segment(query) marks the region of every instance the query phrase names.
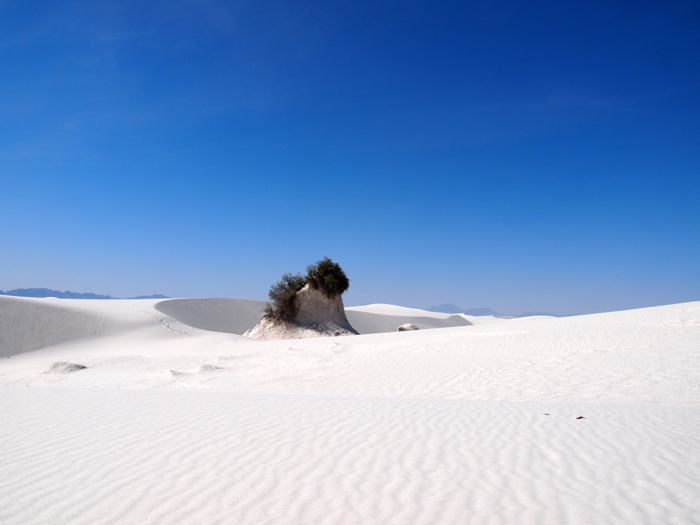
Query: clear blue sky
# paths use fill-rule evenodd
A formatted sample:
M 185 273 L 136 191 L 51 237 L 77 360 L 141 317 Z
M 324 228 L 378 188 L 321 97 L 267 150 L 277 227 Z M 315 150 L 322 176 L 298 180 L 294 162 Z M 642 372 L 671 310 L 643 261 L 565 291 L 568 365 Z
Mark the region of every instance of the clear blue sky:
M 507 313 L 538 311 L 573 314 L 700 300 L 700 4 L 696 1 L 652 2 L 588 2 L 484 0 L 473 2 L 383 1 L 57 1 L 0 1 L 0 288 L 41 287 L 124 296 L 158 293 L 174 296 L 223 296 L 265 299 L 269 286 L 285 271 L 297 272 L 326 255 L 340 263 L 352 280 L 345 304 L 389 303 L 422 307 L 449 302 L 465 307 L 488 307 Z

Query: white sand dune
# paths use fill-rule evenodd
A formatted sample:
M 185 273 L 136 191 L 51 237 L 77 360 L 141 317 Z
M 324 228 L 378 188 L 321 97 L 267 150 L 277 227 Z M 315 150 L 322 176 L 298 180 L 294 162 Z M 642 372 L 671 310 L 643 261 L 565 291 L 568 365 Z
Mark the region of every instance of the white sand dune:
M 486 523 L 491 524 L 700 523 L 700 302 L 577 317 L 512 319 L 460 317 L 473 325 L 404 332 L 379 333 L 348 337 L 260 342 L 218 329 L 227 326 L 225 316 L 208 321 L 195 302 L 169 316 L 156 301 L 8 300 L 24 302 L 0 324 L 13 342 L 31 339 L 15 334 L 22 327 L 40 331 L 48 346 L 27 352 L 27 346 L 6 346 L 0 364 L 0 524 L 86 523 L 254 523 L 285 524 Z M 78 330 L 62 341 L 60 325 L 39 322 L 47 305 L 67 310 L 66 319 L 99 319 L 100 331 Z M 347 309 L 376 316 L 451 320 L 450 314 L 429 315 L 387 304 Z
M 71 340 L 101 333 L 103 328 L 101 318 L 97 315 L 78 311 L 65 307 L 56 300 L 47 300 L 40 302 L 30 299 L 0 296 L 0 357 L 26 352 L 62 343 Z
M 154 307 L 160 312 L 186 325 L 205 330 L 242 335 L 246 331 L 256 325 L 263 315 L 264 301 L 233 298 L 194 298 L 192 299 L 174 299 L 158 302 Z M 399 307 L 391 305 L 371 305 L 346 308 L 346 314 L 352 326 L 361 334 L 393 332 L 402 324 L 411 323 L 422 329 L 464 326 L 471 324 L 464 316 L 430 312 L 416 309 Z
M 246 331 L 256 325 L 263 316 L 264 301 L 234 298 L 188 298 L 186 299 L 174 299 L 162 301 L 154 305 L 157 310 L 184 324 L 204 330 L 242 335 Z
M 468 326 L 472 323 L 463 316 L 459 315 L 444 314 L 415 309 L 382 304 L 374 304 L 366 306 L 346 308 L 346 313 L 349 321 L 360 334 L 369 334 L 391 332 L 397 331 L 398 327 L 404 324 L 413 324 L 420 329 L 441 328 L 460 326 Z

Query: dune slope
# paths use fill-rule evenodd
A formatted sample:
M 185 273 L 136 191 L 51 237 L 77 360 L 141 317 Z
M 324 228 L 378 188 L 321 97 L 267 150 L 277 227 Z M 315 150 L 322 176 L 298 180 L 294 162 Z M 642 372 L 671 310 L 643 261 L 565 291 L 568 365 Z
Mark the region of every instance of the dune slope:
M 472 323 L 460 315 L 450 315 L 444 316 L 424 311 L 406 312 L 413 309 L 397 308 L 380 313 L 373 311 L 371 307 L 353 307 L 346 310 L 346 314 L 350 322 L 360 334 L 368 334 L 394 332 L 403 324 L 413 324 L 420 329 L 442 328 L 471 325 Z
M 263 316 L 264 301 L 232 298 L 189 298 L 185 299 L 172 299 L 159 302 L 154 306 L 159 312 L 163 313 L 184 324 L 204 330 L 242 335 L 246 331 L 256 325 Z
M 99 315 L 84 312 L 66 307 L 54 300 L 40 302 L 33 300 L 4 296 L 0 296 L 0 357 L 26 352 L 62 343 L 71 340 L 101 333 L 103 328 L 102 321 Z
M 199 330 L 179 322 L 156 309 L 156 301 L 94 301 L 63 305 L 103 319 L 103 332 L 0 359 L 1 524 L 64 523 L 318 523 L 365 524 L 404 523 L 584 524 L 595 523 L 700 523 L 700 302 L 568 318 L 488 319 L 466 326 L 321 339 L 259 342 L 228 333 Z M 376 315 L 411 313 L 386 305 L 363 307 Z
M 160 312 L 186 325 L 204 330 L 241 335 L 258 324 L 263 315 L 264 301 L 234 298 L 194 298 L 190 299 L 173 299 L 157 302 L 154 307 Z M 397 307 L 390 305 L 371 305 L 345 308 L 345 312 L 350 323 L 360 334 L 394 332 L 401 324 L 412 323 L 422 329 L 458 326 L 467 326 L 471 323 L 462 316 L 453 315 L 408 308 Z

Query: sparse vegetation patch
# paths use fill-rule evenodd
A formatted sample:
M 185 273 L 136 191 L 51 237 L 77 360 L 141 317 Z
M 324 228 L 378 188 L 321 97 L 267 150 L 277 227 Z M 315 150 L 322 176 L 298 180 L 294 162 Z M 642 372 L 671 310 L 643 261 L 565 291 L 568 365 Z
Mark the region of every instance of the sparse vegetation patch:
M 290 273 L 285 273 L 279 281 L 272 285 L 268 294 L 270 301 L 265 305 L 264 310 L 265 315 L 281 320 L 288 321 L 292 321 L 295 317 L 297 313 L 297 306 L 295 305 L 294 298 L 296 294 L 306 283 L 304 277 L 300 274 L 293 275 Z
M 307 275 L 285 273 L 280 280 L 271 286 L 268 296 L 270 300 L 264 308 L 265 315 L 275 319 L 291 322 L 296 318 L 298 307 L 295 302 L 296 293 L 308 284 L 313 288 L 319 290 L 330 298 L 340 295 L 349 288 L 349 280 L 340 266 L 327 257 L 307 267 Z
M 327 297 L 332 298 L 345 292 L 349 286 L 349 280 L 340 266 L 327 257 L 314 264 L 310 265 L 307 269 L 307 275 L 306 279 L 310 286 L 323 292 Z

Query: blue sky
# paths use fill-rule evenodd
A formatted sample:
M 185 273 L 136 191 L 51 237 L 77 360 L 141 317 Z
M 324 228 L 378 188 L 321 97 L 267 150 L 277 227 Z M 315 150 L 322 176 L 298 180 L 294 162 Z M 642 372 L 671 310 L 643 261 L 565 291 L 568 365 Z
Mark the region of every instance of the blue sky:
M 389 303 L 422 307 L 449 302 L 465 307 L 489 307 L 505 313 L 536 311 L 575 314 L 700 300 L 700 7 L 697 2 L 520 2 L 505 0 L 469 2 L 318 2 L 310 1 L 36 2 L 0 0 L 0 288 L 41 287 L 124 296 L 158 293 L 174 296 L 226 296 L 264 299 L 271 284 L 285 271 L 297 272 L 326 255 L 340 263 L 352 279 L 345 304 Z

